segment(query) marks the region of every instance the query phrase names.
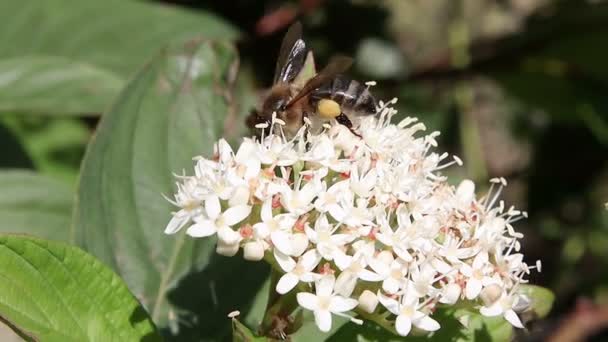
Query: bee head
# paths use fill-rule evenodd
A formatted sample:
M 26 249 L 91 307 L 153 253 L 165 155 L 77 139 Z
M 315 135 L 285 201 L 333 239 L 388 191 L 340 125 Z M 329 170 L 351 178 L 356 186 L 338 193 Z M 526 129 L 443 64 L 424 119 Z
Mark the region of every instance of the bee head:
M 268 95 L 263 104 L 263 112 L 270 114 L 274 112 L 280 113 L 285 111 L 288 103 L 289 97 L 289 89 L 285 87 L 274 87 Z

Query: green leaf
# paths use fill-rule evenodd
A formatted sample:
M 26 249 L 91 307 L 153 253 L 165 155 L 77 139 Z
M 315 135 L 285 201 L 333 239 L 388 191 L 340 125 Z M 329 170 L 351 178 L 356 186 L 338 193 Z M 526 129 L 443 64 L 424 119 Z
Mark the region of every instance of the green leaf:
M 23 56 L 18 58 L 0 59 L 0 111 L 10 111 L 63 114 L 68 113 L 78 113 L 105 108 L 124 83 L 124 79 L 114 72 L 88 64 L 77 62 L 69 58 L 45 56 Z
M 60 243 L 30 237 L 14 235 L 0 235 L 0 315 L 22 334 L 30 337 L 34 340 L 45 341 L 157 341 L 161 340 L 147 314 L 117 275 L 92 256 L 75 247 Z
M 0 95 L 0 110 L 33 111 L 40 113 L 73 114 L 86 113 L 99 113 L 106 109 L 109 100 L 118 93 L 128 78 L 145 62 L 163 46 L 171 41 L 193 39 L 197 37 L 231 39 L 237 38 L 237 30 L 212 14 L 199 11 L 193 11 L 153 2 L 113 0 L 103 1 L 82 1 L 60 0 L 48 1 L 26 0 L 21 2 L 5 1 L 0 2 Z
M 89 146 L 83 163 L 75 213 L 74 234 L 79 245 L 113 267 L 125 280 L 129 287 L 149 310 L 156 323 L 177 335 L 188 334 L 207 339 L 230 336 L 231 326 L 225 315 L 234 310 L 246 313 L 251 302 L 268 273 L 268 267 L 263 263 L 248 263 L 239 258 L 228 258 L 215 255 L 213 239 L 193 239 L 183 234 L 168 236 L 162 233 L 174 208 L 162 195 L 170 196 L 175 190 L 173 173 L 193 172 L 193 157 L 199 155 L 211 156 L 214 142 L 223 135 L 226 114 L 229 108 L 237 53 L 230 44 L 199 39 L 165 50 L 143 69 L 124 90 L 110 110 L 103 115 L 95 137 Z
M 543 318 L 547 316 L 551 309 L 556 296 L 548 289 L 543 287 L 527 284 L 521 284 L 518 289 L 518 293 L 528 296 L 531 301 L 531 306 L 529 310 L 534 311 L 536 318 Z
M 0 174 L 0 233 L 22 233 L 59 241 L 69 241 L 69 230 L 71 219 L 73 192 L 67 184 L 29 170 L 2 170 Z

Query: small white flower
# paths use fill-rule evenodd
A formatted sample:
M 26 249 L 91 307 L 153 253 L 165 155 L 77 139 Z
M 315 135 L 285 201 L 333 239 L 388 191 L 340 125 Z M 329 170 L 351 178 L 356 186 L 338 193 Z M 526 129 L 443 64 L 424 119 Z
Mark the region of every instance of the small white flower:
M 403 295 L 400 302 L 392 298 L 387 297 L 380 293 L 378 293 L 378 297 L 381 304 L 387 308 L 391 312 L 397 316 L 395 324 L 395 327 L 400 336 L 406 336 L 410 333 L 412 325 L 413 325 L 422 330 L 428 331 L 430 332 L 438 330 L 440 327 L 439 323 L 422 311 L 422 305 L 417 297 L 407 293 Z
M 336 221 L 350 227 L 369 227 L 361 232 L 367 233 L 373 224 L 372 220 L 374 215 L 368 208 L 368 201 L 363 198 L 356 198 L 352 192 L 345 192 L 336 206 L 330 207 L 329 212 Z
M 280 214 L 273 217 L 272 208 L 272 197 L 263 203 L 260 214 L 261 222 L 254 224 L 253 228 L 257 236 L 260 236 L 261 238 L 270 239 L 275 247 L 284 254 L 291 255 L 293 251 L 292 235 L 292 229 L 297 220 L 296 216 L 289 214 Z
M 280 136 L 270 135 L 259 144 L 258 145 L 258 156 L 262 164 L 269 165 L 287 166 L 295 164 L 298 160 L 298 156 L 294 149 L 293 143 L 289 142 L 284 142 Z
M 320 192 L 317 199 L 314 204 L 317 211 L 324 213 L 329 211 L 333 211 L 340 210 L 338 203 L 342 201 L 342 196 L 348 192 L 349 182 L 345 180 L 337 182 L 332 185 L 325 191 Z
M 285 186 L 281 191 L 281 203 L 286 210 L 290 213 L 298 216 L 306 213 L 314 207 L 312 203 L 313 200 L 321 190 L 319 184 L 313 180 L 313 181 L 308 182 L 300 189 L 296 188 L 295 190 L 290 187 Z
M 435 295 L 436 289 L 433 285 L 437 279 L 435 279 L 436 271 L 430 263 L 419 264 L 417 263 L 413 263 L 410 269 L 410 276 L 411 280 L 409 284 L 410 286 L 409 290 L 417 297 L 422 298 Z
M 341 296 L 333 293 L 335 281 L 334 275 L 326 275 L 315 281 L 315 294 L 307 292 L 301 292 L 297 294 L 297 300 L 299 305 L 308 310 L 314 311 L 315 322 L 321 331 L 327 332 L 331 329 L 332 321 L 331 313 L 343 316 L 346 316 L 342 314 L 353 309 L 357 306 L 358 301 L 354 299 Z
M 275 258 L 285 273 L 278 281 L 276 287 L 276 291 L 280 294 L 284 294 L 290 291 L 300 282 L 311 282 L 315 279 L 315 275 L 312 271 L 319 263 L 321 259 L 320 255 L 314 250 L 310 250 L 304 254 L 299 258 L 297 263 L 290 257 L 276 250 L 275 251 Z
M 484 316 L 488 317 L 492 317 L 496 316 L 503 315 L 508 322 L 515 327 L 520 328 L 524 328 L 523 324 L 513 309 L 517 304 L 516 295 L 510 295 L 505 292 L 504 291 L 500 298 L 491 305 L 489 306 L 484 306 L 480 308 L 480 313 Z
M 251 207 L 247 205 L 238 205 L 229 208 L 222 213 L 221 210 L 220 199 L 216 196 L 210 196 L 205 202 L 205 209 L 206 217 L 188 228 L 187 234 L 193 237 L 206 237 L 214 234 L 223 228 L 231 229 L 230 227 L 240 222 L 249 216 L 251 212 Z
M 359 279 L 370 282 L 377 282 L 383 280 L 383 277 L 367 269 L 367 264 L 365 256 L 362 251 L 361 253 L 357 253 L 353 256 L 349 256 L 344 254 L 337 254 L 334 260 L 337 266 L 342 271 L 337 278 L 336 283 L 336 292 L 347 297 L 351 295 Z
M 323 258 L 330 261 L 333 260 L 336 255 L 342 254 L 341 247 L 353 240 L 353 236 L 346 234 L 334 234 L 335 229 L 334 225 L 330 225 L 325 215 L 322 214 L 316 219 L 314 231 L 308 224 L 305 228 L 305 231 L 310 241 L 316 245 L 316 249 Z
M 403 262 L 398 259 L 394 260 L 389 264 L 387 264 L 381 260 L 377 259 L 372 259 L 370 263 L 371 268 L 383 279 L 382 288 L 386 293 L 392 294 L 397 293 L 400 289 L 405 287 L 407 280 L 406 276 L 407 272 L 407 266 L 403 264 Z
M 460 272 L 467 277 L 467 282 L 465 290 L 465 294 L 467 299 L 471 300 L 477 297 L 481 291 L 483 286 L 493 282 L 492 278 L 487 275 L 493 267 L 488 264 L 487 254 L 480 253 L 475 257 L 471 266 L 467 264 L 462 264 L 460 268 Z
M 203 209 L 201 205 L 203 196 L 197 195 L 197 183 L 192 181 L 187 181 L 182 185 L 178 183 L 178 191 L 175 197 L 175 201 L 168 200 L 173 204 L 182 208 L 178 212 L 174 213 L 164 232 L 166 234 L 173 234 L 177 232 L 191 221 L 203 214 Z
M 441 248 L 438 250 L 438 254 L 446 258 L 450 262 L 457 265 L 460 264 L 462 259 L 467 259 L 473 256 L 476 252 L 473 248 L 467 247 L 462 247 L 462 244 L 466 241 L 463 239 L 459 241 L 451 235 L 447 234 Z
M 377 172 L 375 169 L 368 170 L 365 174 L 359 174 L 359 170 L 356 166 L 351 169 L 349 178 L 351 190 L 358 196 L 362 198 L 368 198 L 372 195 L 374 187 L 376 186 Z

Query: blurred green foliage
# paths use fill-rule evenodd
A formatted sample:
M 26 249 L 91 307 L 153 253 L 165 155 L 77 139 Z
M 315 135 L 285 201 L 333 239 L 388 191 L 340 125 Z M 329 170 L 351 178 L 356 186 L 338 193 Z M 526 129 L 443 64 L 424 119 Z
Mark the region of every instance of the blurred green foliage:
M 160 195 L 172 193 L 172 173 L 188 166 L 193 155 L 210 153 L 209 141 L 223 135 L 235 140 L 246 132 L 242 119 L 255 103 L 258 90 L 269 86 L 282 34 L 293 18 L 275 13 L 291 13 L 303 20 L 306 37 L 321 64 L 337 52 L 358 58 L 351 75 L 362 80 L 378 80 L 374 93 L 380 100 L 398 97 L 400 114 L 418 116 L 430 130 L 441 130 L 440 148 L 463 157 L 466 167 L 450 171 L 453 179 L 471 178 L 483 185 L 490 177 L 503 176 L 511 182 L 504 195 L 505 201 L 529 212 L 529 220 L 518 222 L 517 228 L 526 235 L 522 249 L 530 263 L 541 258 L 544 270 L 530 281 L 552 289 L 557 299 L 548 320 L 533 321 L 531 330 L 543 339 L 552 329 L 552 320 L 570 311 L 575 300 L 583 296 L 606 302 L 608 287 L 608 215 L 603 206 L 608 196 L 608 3 L 599 1 L 531 0 L 417 1 L 196 1 L 192 0 L 156 1 L 29 1 L 0 1 L 0 232 L 19 232 L 77 244 L 115 269 L 167 336 L 177 340 L 225 340 L 232 329 L 224 314 L 236 308 L 244 310 L 246 324 L 253 327 L 264 305 L 263 266 L 238 263 L 212 254 L 213 242 L 189 243 L 161 236 L 171 208 Z M 362 332 L 337 327 L 333 340 L 360 338 L 383 340 L 376 326 L 364 326 Z M 305 326 L 300 332 L 302 341 L 319 335 Z M 221 284 L 241 280 L 248 288 L 224 288 Z M 110 180 L 122 185 L 109 187 Z M 74 223 L 70 212 L 76 207 Z

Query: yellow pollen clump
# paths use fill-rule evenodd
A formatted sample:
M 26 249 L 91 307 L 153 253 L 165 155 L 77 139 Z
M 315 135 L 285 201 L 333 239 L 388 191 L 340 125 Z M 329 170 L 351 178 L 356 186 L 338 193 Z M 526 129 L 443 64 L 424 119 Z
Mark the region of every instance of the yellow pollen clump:
M 337 117 L 341 114 L 341 110 L 340 105 L 336 102 L 332 100 L 328 99 L 321 99 L 317 105 L 317 114 L 323 118 L 329 119 Z

